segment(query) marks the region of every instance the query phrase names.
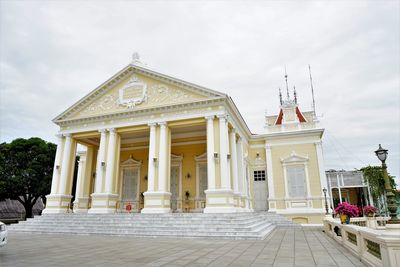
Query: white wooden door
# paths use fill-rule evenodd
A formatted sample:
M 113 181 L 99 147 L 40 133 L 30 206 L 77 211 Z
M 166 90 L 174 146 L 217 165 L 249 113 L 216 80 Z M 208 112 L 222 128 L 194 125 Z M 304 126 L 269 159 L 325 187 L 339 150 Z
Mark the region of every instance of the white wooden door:
M 265 211 L 268 209 L 267 202 L 267 194 L 268 196 L 267 187 L 267 183 L 264 170 L 260 170 L 262 171 L 254 171 L 253 176 L 253 182 L 254 202 L 254 206 L 255 204 L 254 210 L 259 211 Z
M 206 196 L 205 193 L 205 189 L 206 191 L 208 187 L 207 174 L 207 165 L 205 164 L 200 164 L 199 169 L 199 179 L 200 177 L 199 184 L 199 197 L 203 200 L 205 201 Z
M 132 202 L 137 201 L 137 196 L 138 176 L 138 168 L 127 168 L 123 170 L 123 188 L 122 201 L 125 202 Z
M 180 169 L 179 166 L 172 166 L 171 169 L 171 209 L 174 211 L 178 210 L 177 209 L 177 200 L 179 196 L 178 192 L 179 186 L 179 173 Z

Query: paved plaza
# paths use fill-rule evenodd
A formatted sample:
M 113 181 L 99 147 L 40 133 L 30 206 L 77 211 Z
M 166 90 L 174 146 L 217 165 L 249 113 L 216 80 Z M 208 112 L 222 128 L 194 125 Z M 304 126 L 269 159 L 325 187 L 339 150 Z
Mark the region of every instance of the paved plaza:
M 307 228 L 285 229 L 281 228 L 272 233 L 266 240 L 254 241 L 211 240 L 197 239 L 179 239 L 143 238 L 100 236 L 54 235 L 24 234 L 9 233 L 9 242 L 6 246 L 0 249 L 0 266 L 18 267 L 23 266 L 172 266 L 258 266 L 262 267 L 275 266 L 338 266 L 342 267 L 351 266 L 366 266 L 349 252 L 324 234 L 320 228 Z

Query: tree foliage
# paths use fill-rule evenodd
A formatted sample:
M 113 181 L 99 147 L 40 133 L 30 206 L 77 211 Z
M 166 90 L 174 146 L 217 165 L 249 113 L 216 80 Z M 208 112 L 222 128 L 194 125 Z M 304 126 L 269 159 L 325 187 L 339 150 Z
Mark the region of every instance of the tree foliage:
M 380 166 L 368 166 L 360 169 L 360 171 L 362 171 L 365 182 L 368 182 L 370 189 L 371 194 L 374 201 L 374 203 L 381 203 L 382 198 L 385 194 L 385 184 L 382 167 Z M 391 183 L 392 188 L 395 188 L 395 182 L 394 177 L 388 174 L 390 183 Z M 381 207 L 377 207 L 381 209 L 383 208 Z
M 0 144 L 0 199 L 4 199 L 8 198 L 18 200 L 24 206 L 26 213 L 26 217 L 32 217 L 32 208 L 38 199 L 50 193 L 52 174 L 56 149 L 56 145 L 38 138 L 34 138 L 26 139 L 20 138 L 8 143 L 4 143 Z

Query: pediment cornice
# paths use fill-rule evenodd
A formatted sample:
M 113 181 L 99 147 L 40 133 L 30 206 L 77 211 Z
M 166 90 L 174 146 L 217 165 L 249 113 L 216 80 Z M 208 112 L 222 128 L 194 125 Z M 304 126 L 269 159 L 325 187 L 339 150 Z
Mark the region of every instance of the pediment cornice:
M 215 99 L 209 99 L 198 101 L 168 105 L 144 108 L 131 109 L 121 112 L 115 112 L 72 119 L 68 119 L 55 121 L 55 123 L 62 127 L 67 126 L 86 123 L 90 123 L 99 122 L 107 120 L 115 120 L 124 119 L 130 117 L 130 118 L 138 116 L 149 116 L 161 113 L 167 113 L 179 111 L 193 109 L 211 106 L 224 103 L 225 98 L 217 98 Z
M 68 119 L 72 116 L 83 110 L 87 105 L 99 99 L 107 93 L 112 88 L 118 84 L 128 76 L 134 74 L 144 75 L 145 76 L 157 80 L 166 84 L 177 86 L 190 92 L 205 96 L 209 99 L 227 98 L 225 94 L 175 78 L 163 74 L 135 65 L 130 64 L 84 97 L 64 112 L 55 118 L 53 122 L 60 125 L 67 121 L 77 121 L 73 119 Z M 91 120 L 94 118 L 105 116 L 113 116 L 117 114 L 131 113 L 132 110 L 128 110 L 124 112 L 119 112 L 79 118 L 79 120 Z M 134 111 L 139 111 L 143 109 L 136 109 L 136 107 Z M 149 110 L 153 110 L 155 108 L 149 108 Z

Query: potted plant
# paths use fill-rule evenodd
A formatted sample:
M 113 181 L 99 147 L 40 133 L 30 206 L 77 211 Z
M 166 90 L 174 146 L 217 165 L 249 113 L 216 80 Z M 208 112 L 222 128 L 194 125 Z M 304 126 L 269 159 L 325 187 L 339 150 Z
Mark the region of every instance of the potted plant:
M 368 217 L 374 217 L 375 214 L 377 210 L 377 208 L 373 207 L 375 206 L 368 205 L 364 207 L 364 212 L 367 216 Z
M 349 224 L 350 220 L 351 217 L 355 217 L 358 216 L 358 210 L 357 206 L 351 204 L 346 202 L 342 202 L 344 203 L 340 203 L 335 209 L 335 213 L 340 215 L 341 223 L 344 224 L 344 223 Z

